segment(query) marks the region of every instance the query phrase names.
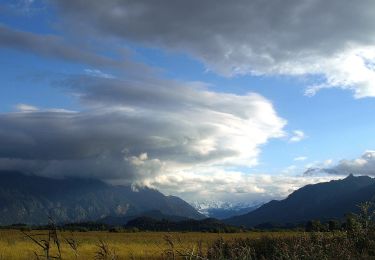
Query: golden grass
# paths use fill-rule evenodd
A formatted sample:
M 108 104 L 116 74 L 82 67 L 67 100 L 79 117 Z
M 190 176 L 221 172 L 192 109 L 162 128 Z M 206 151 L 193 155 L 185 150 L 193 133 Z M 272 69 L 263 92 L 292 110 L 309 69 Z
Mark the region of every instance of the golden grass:
M 192 248 L 197 245 L 197 242 L 201 240 L 203 248 L 206 248 L 208 244 L 221 237 L 225 240 L 240 238 L 258 238 L 265 235 L 280 236 L 291 236 L 297 234 L 293 232 L 274 232 L 270 233 L 266 232 L 230 233 L 225 234 L 190 232 L 185 233 L 179 232 L 149 232 L 127 233 L 93 232 L 59 232 L 59 236 L 62 243 L 62 253 L 63 259 L 75 259 L 75 253 L 64 240 L 64 238 L 74 238 L 78 243 L 78 259 L 94 259 L 95 253 L 98 249 L 97 246 L 100 240 L 106 242 L 110 248 L 114 250 L 119 259 L 157 259 L 168 246 L 165 240 L 165 236 L 170 236 L 173 240 L 178 248 Z M 25 259 L 35 259 L 34 252 L 41 254 L 43 253 L 42 249 L 19 231 L 17 230 L 0 230 L 0 260 L 7 259 L 14 259 L 18 260 Z M 46 238 L 47 231 L 33 231 L 28 233 L 33 235 L 40 234 L 39 238 Z M 55 254 L 56 248 L 51 252 Z

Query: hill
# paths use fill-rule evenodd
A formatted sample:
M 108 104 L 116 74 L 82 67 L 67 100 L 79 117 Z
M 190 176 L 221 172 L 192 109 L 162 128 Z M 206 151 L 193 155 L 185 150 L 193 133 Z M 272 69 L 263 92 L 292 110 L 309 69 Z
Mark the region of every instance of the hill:
M 38 225 L 47 223 L 49 215 L 57 222 L 71 222 L 94 221 L 110 216 L 116 217 L 133 216 L 149 211 L 157 210 L 166 215 L 197 219 L 204 217 L 192 207 L 188 203 L 177 197 L 164 195 L 157 190 L 145 187 L 140 187 L 135 190 L 130 186 L 116 186 L 107 184 L 99 180 L 91 179 L 79 179 L 75 178 L 55 179 L 30 175 L 26 175 L 22 173 L 13 171 L 0 171 L 0 225 L 8 225 L 16 223 L 21 223 Z
M 357 205 L 362 202 L 372 200 L 375 195 L 375 180 L 367 176 L 357 176 L 350 175 L 346 178 L 341 180 L 335 180 L 328 182 L 305 186 L 290 194 L 286 199 L 278 201 L 274 200 L 267 203 L 255 210 L 247 214 L 242 215 L 229 218 L 223 222 L 237 226 L 242 225 L 248 227 L 253 227 L 261 224 L 270 223 L 280 225 L 284 225 L 294 223 L 302 223 L 313 219 L 325 221 L 331 219 L 339 219 L 344 217 L 348 212 L 355 212 L 358 210 Z

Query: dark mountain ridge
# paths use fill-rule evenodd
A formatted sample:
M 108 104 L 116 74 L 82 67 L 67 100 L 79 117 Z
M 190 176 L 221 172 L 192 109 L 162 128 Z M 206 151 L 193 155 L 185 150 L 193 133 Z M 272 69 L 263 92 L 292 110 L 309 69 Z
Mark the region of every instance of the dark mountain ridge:
M 0 225 L 7 225 L 16 223 L 37 224 L 44 224 L 48 222 L 48 215 L 58 222 L 70 222 L 95 221 L 110 216 L 118 217 L 133 216 L 149 211 L 157 210 L 166 215 L 177 216 L 188 218 L 199 219 L 204 217 L 191 206 L 180 198 L 173 196 L 166 196 L 154 189 L 145 187 L 141 187 L 135 190 L 130 186 L 116 186 L 107 184 L 99 180 L 74 178 L 55 179 L 31 175 L 26 175 L 22 173 L 14 171 L 0 171 Z
M 365 176 L 357 176 L 350 175 L 344 179 L 304 186 L 291 194 L 285 199 L 280 201 L 274 200 L 267 203 L 255 210 L 247 214 L 227 219 L 223 222 L 234 225 L 243 225 L 247 227 L 252 227 L 266 223 L 284 224 L 297 223 L 302 223 L 313 219 L 325 221 L 331 219 L 342 219 L 347 213 L 359 211 L 357 205 L 363 202 L 372 200 L 375 196 L 375 179 Z

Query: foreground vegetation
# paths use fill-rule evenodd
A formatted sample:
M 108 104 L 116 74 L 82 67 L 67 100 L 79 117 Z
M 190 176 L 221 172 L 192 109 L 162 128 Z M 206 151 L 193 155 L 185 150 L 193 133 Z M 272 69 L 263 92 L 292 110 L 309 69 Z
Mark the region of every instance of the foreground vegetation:
M 347 232 L 287 232 L 251 232 L 218 234 L 214 233 L 195 233 L 191 232 L 183 233 L 152 232 L 118 233 L 99 231 L 91 231 L 89 232 L 59 232 L 59 239 L 60 254 L 62 259 L 360 259 L 375 255 L 375 246 L 373 238 L 369 239 L 356 237 L 350 238 Z M 45 252 L 41 247 L 18 230 L 0 230 L 0 259 L 46 259 Z M 39 242 L 47 238 L 47 231 L 32 231 L 28 233 Z M 59 256 L 58 249 L 52 237 L 49 252 L 50 259 Z
M 265 236 L 280 237 L 286 237 L 297 236 L 301 233 L 293 232 L 254 232 L 232 233 L 173 232 L 137 232 L 133 233 L 100 231 L 76 232 L 63 231 L 58 233 L 60 241 L 61 253 L 63 259 L 107 259 L 98 255 L 103 249 L 103 245 L 108 251 L 107 258 L 111 260 L 111 255 L 117 257 L 114 259 L 166 259 L 171 257 L 172 248 L 170 243 L 173 243 L 173 249 L 177 258 L 179 253 L 185 253 L 194 248 L 196 254 L 199 243 L 202 253 L 207 251 L 209 247 L 219 240 L 229 242 L 238 239 L 244 239 L 255 240 Z M 36 259 L 35 252 L 39 255 L 43 255 L 43 249 L 20 231 L 18 230 L 0 230 L 0 259 Z M 34 230 L 26 233 L 31 235 L 39 241 L 48 237 L 48 231 L 44 230 Z M 58 255 L 57 249 L 55 244 L 51 243 L 50 255 L 54 256 Z M 77 258 L 75 252 L 66 240 L 72 241 L 76 241 L 77 247 Z M 40 260 L 46 258 L 39 256 Z
M 348 215 L 344 223 L 331 222 L 323 224 L 317 221 L 307 223 L 306 230 L 311 232 L 299 231 L 289 231 L 267 232 L 244 231 L 239 233 L 180 232 L 142 232 L 96 231 L 82 232 L 61 230 L 52 223 L 47 230 L 7 229 L 0 230 L 0 259 L 137 259 L 290 259 L 375 259 L 375 227 L 373 203 L 365 203 L 360 206 L 361 213 L 357 215 Z

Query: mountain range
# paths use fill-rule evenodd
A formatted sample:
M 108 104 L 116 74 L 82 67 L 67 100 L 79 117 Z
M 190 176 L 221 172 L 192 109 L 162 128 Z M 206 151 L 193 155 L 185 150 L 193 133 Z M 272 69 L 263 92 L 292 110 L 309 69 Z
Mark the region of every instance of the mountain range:
M 264 203 L 258 203 L 260 202 L 255 203 L 251 202 L 247 203 L 242 202 L 236 203 L 210 200 L 210 201 L 204 200 L 206 201 L 195 201 L 190 204 L 200 213 L 210 218 L 215 218 L 220 220 L 232 217 L 233 216 L 242 215 L 251 212 L 259 207 Z
M 361 202 L 370 201 L 375 197 L 375 179 L 365 176 L 357 176 L 350 175 L 344 179 L 304 186 L 289 195 L 286 199 L 278 201 L 274 200 L 267 203 L 255 210 L 246 214 L 229 218 L 224 221 L 225 223 L 240 226 L 253 227 L 268 223 L 280 225 L 284 225 L 296 223 L 303 223 L 312 220 L 319 220 L 324 221 L 332 219 L 340 219 L 344 218 L 345 214 L 358 211 L 358 206 Z
M 167 223 L 193 223 L 189 219 L 200 220 L 213 215 L 227 225 L 253 227 L 276 225 L 277 226 L 304 223 L 310 220 L 317 220 L 326 221 L 332 219 L 342 219 L 348 213 L 358 211 L 358 204 L 375 199 L 375 179 L 365 176 L 356 177 L 351 175 L 341 180 L 337 180 L 305 186 L 295 191 L 283 200 L 273 200 L 260 206 L 248 204 L 229 204 L 225 203 L 195 204 L 195 208 L 180 198 L 173 196 L 166 196 L 154 189 L 146 187 L 118 186 L 108 184 L 100 180 L 73 178 L 56 179 L 25 174 L 15 171 L 0 171 L 0 225 L 8 225 L 18 223 L 23 223 L 33 225 L 42 225 L 48 223 L 48 218 L 52 217 L 57 223 L 66 223 L 90 221 L 94 221 L 111 225 L 125 225 L 130 221 L 137 218 L 152 219 L 163 226 Z
M 143 187 L 139 187 L 135 189 L 130 186 L 116 186 L 107 184 L 99 180 L 74 178 L 56 179 L 31 175 L 27 175 L 16 171 L 0 171 L 0 225 L 7 225 L 17 223 L 33 224 L 34 225 L 48 223 L 48 217 L 52 217 L 55 221 L 60 223 L 71 222 L 94 221 L 108 217 L 121 217 L 142 215 L 142 213 L 156 210 L 165 215 L 196 219 L 201 219 L 205 217 L 198 212 L 189 204 L 180 198 L 173 196 L 166 196 L 154 189 Z

